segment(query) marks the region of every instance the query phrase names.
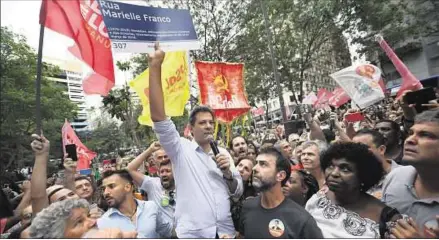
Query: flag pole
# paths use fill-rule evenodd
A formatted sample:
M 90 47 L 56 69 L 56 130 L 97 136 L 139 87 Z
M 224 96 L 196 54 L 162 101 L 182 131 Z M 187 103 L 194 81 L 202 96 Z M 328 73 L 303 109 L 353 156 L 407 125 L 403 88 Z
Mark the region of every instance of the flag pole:
M 44 31 L 45 28 L 44 23 L 41 23 L 40 27 L 39 44 L 38 48 L 37 69 L 37 73 L 35 86 L 36 88 L 36 96 L 35 94 L 36 100 L 36 107 L 35 111 L 36 121 L 36 133 L 41 135 L 42 131 L 41 110 L 41 85 L 42 65 L 42 53 L 43 49 Z

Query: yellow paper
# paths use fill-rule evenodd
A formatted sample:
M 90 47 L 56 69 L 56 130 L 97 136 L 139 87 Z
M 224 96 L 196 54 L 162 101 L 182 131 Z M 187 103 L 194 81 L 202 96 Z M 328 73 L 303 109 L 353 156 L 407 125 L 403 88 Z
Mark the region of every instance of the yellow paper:
M 164 97 L 165 109 L 166 116 L 181 116 L 184 114 L 185 106 L 189 98 L 189 84 L 187 54 L 184 50 L 177 52 L 167 52 L 162 65 L 162 85 Z M 143 108 L 142 114 L 138 118 L 138 122 L 142 125 L 152 126 L 152 122 L 150 114 L 149 101 L 149 69 L 147 69 L 129 83 L 130 87 L 134 89 L 139 96 L 140 97 Z

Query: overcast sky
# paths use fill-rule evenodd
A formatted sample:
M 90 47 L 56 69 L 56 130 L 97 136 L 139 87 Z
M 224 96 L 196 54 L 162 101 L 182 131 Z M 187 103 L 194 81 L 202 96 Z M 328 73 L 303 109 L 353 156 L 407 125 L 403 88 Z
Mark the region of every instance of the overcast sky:
M 27 37 L 28 44 L 36 50 L 38 50 L 39 34 L 40 27 L 39 22 L 39 13 L 41 4 L 41 0 L 31 0 L 27 1 L 15 0 L 1 0 L 1 26 L 9 26 L 15 33 L 20 33 Z M 66 49 L 74 43 L 71 39 L 46 28 L 45 31 L 44 41 L 43 56 L 62 60 L 78 60 Z M 99 107 L 101 102 L 101 97 L 96 95 L 86 96 L 87 107 Z M 116 72 L 116 87 L 125 84 L 125 80 L 130 80 L 130 74 L 125 74 L 117 69 Z M 114 54 L 114 62 L 118 61 L 124 61 L 130 58 L 131 54 L 119 54 Z M 145 5 L 142 1 L 129 0 L 129 3 Z M 87 71 L 87 67 L 83 66 L 84 71 Z

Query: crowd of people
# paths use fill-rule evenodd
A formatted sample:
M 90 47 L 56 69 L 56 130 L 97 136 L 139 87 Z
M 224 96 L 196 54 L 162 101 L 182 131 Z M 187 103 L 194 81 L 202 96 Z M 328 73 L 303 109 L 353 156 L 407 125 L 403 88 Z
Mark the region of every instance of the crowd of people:
M 58 181 L 48 181 L 47 166 L 49 158 L 50 141 L 42 135 L 34 134 L 31 146 L 36 158 L 30 179 L 21 184 L 22 193 L 12 197 L 9 191 L 1 191 L 2 208 L 1 229 L 2 237 L 17 238 L 355 238 L 439 238 L 439 108 L 433 108 L 419 113 L 402 98 L 395 100 L 389 98 L 362 112 L 366 119 L 358 122 L 345 122 L 345 115 L 360 111 L 349 107 L 302 113 L 303 127 L 287 134 L 283 126 L 279 125 L 263 134 L 236 135 L 231 138 L 228 146 L 216 145 L 214 140 L 215 114 L 208 106 L 196 106 L 191 112 L 189 118 L 191 138 L 181 137 L 174 124 L 165 114 L 161 77 L 161 67 L 165 53 L 158 49 L 149 55 L 150 109 L 157 140 L 125 166 L 111 161 L 103 164 L 101 177 L 78 175 L 74 160 L 64 159 L 64 175 Z

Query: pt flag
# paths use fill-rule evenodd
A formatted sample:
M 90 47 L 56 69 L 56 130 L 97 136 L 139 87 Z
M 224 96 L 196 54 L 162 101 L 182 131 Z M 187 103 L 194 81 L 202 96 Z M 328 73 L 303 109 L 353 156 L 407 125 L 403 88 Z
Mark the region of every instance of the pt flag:
M 332 96 L 333 96 L 332 92 L 329 91 L 325 89 L 319 89 L 318 93 L 317 94 L 317 101 L 314 103 L 314 107 L 317 108 L 324 108 L 328 106 L 329 105 L 329 101 Z
M 64 35 L 74 40 L 76 44 L 68 49 L 76 57 L 84 62 L 95 71 L 83 81 L 83 89 L 86 94 L 99 94 L 103 96 L 107 95 L 115 83 L 113 60 L 110 40 L 99 7 L 97 0 L 43 0 L 40 12 L 40 24 L 54 31 Z
M 190 97 L 189 88 L 189 77 L 187 51 L 179 51 L 177 52 L 167 52 L 163 61 L 161 78 L 163 89 L 165 108 L 165 112 L 167 116 L 182 116 L 185 110 L 185 106 Z M 149 69 L 147 69 L 133 80 L 129 82 L 130 87 L 134 89 L 140 98 L 143 108 L 142 113 L 138 118 L 138 122 L 142 125 L 152 126 L 153 125 L 150 114 L 149 87 Z
M 337 108 L 338 108 L 349 101 L 350 99 L 349 95 L 340 87 L 338 87 L 331 93 L 333 94 L 331 98 L 329 100 L 329 104 L 334 107 Z
M 422 84 L 420 82 L 410 71 L 404 63 L 400 60 L 396 54 L 392 49 L 387 43 L 382 36 L 378 35 L 377 40 L 382 49 L 383 49 L 391 61 L 402 78 L 402 84 L 397 94 L 397 98 L 399 98 L 404 91 L 407 90 L 418 90 L 423 88 Z
M 245 93 L 244 86 L 244 80 L 243 75 L 244 65 L 240 63 L 205 62 L 201 61 L 197 61 L 195 64 L 197 71 L 198 82 L 200 91 L 201 104 L 210 106 L 213 110 L 218 121 L 225 123 L 230 123 L 237 118 L 247 113 L 250 109 Z
M 74 130 L 70 124 L 66 119 L 65 122 L 62 128 L 62 135 L 63 151 L 64 155 L 66 155 L 66 151 L 65 146 L 69 144 L 75 144 L 76 146 L 77 154 L 78 158 L 77 165 L 77 170 L 89 169 L 93 158 L 94 158 L 98 155 L 96 153 L 88 149 L 80 140 L 77 136 Z

